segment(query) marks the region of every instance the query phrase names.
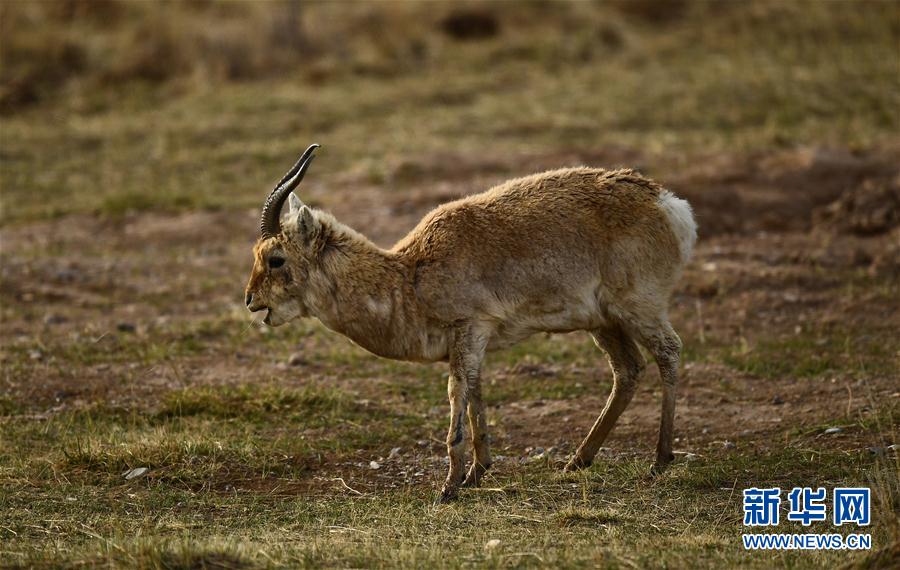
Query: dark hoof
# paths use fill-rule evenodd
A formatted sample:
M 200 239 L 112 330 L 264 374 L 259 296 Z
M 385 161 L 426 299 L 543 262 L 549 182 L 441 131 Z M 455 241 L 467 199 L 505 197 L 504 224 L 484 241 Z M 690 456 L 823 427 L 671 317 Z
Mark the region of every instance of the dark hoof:
M 476 488 L 480 486 L 480 476 L 477 476 L 470 473 L 461 484 L 461 488 Z
M 674 459 L 674 455 L 670 454 L 668 458 L 665 460 L 658 458 L 651 468 L 650 471 L 650 476 L 653 477 L 660 475 L 667 469 Z
M 439 496 L 435 499 L 434 504 L 437 505 L 447 504 L 458 499 L 458 493 L 456 490 L 452 490 L 444 489 Z
M 474 488 L 480 486 L 481 480 L 490 467 L 490 463 L 486 466 L 482 466 L 479 464 L 473 464 L 469 470 L 465 479 L 460 486 L 466 488 Z
M 563 471 L 566 472 L 574 472 L 585 469 L 591 466 L 592 462 L 583 460 L 579 457 L 575 456 L 564 466 Z

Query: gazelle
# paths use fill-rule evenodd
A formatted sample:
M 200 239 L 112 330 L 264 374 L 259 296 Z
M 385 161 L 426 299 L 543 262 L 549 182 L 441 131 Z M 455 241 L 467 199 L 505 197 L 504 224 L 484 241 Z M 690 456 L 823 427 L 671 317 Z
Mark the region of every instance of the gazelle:
M 275 327 L 301 317 L 313 317 L 376 355 L 397 360 L 449 362 L 450 425 L 446 441 L 450 468 L 439 499 L 442 503 L 456 497 L 460 486 L 476 486 L 492 463 L 481 386 L 481 366 L 486 352 L 510 346 L 538 332 L 586 331 L 607 355 L 614 374 L 613 388 L 604 409 L 565 469 L 587 468 L 633 395 L 645 362 L 637 346 L 643 345 L 656 359 L 663 385 L 660 430 L 653 472 L 659 472 L 672 461 L 673 426 L 681 342 L 667 316 L 669 299 L 696 242 L 696 226 L 689 203 L 633 171 L 581 167 L 556 170 L 511 180 L 489 190 L 438 206 L 391 249 L 383 249 L 327 213 L 309 208 L 293 193 L 311 165 L 317 145 L 311 145 L 277 185 L 263 205 L 259 239 L 254 248 L 254 264 L 246 291 L 246 304 L 250 311 L 268 310 L 263 322 Z M 470 442 L 475 453 L 470 468 L 464 474 L 464 452 Z M 281 222 L 282 207 L 289 200 L 289 215 Z

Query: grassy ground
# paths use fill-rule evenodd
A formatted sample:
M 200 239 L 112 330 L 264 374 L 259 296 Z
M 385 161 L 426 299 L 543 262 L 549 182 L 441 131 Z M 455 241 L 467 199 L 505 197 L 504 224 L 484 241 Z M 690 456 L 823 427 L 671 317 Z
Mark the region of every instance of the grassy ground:
M 695 3 L 364 4 L 309 3 L 292 19 L 288 4 L 75 2 L 0 3 L 0 567 L 108 566 L 125 568 L 364 567 L 816 567 L 892 565 L 900 554 L 900 464 L 896 453 L 900 351 L 900 227 L 898 6 L 891 2 Z M 381 361 L 311 321 L 272 330 L 251 321 L 241 304 L 260 203 L 270 185 L 313 139 L 325 145 L 303 188 L 304 199 L 331 211 L 384 246 L 402 236 L 430 207 L 510 177 L 562 165 L 636 166 L 692 201 L 702 228 L 698 252 L 673 300 L 672 319 L 686 344 L 676 423 L 678 461 L 662 478 L 648 479 L 661 397 L 652 367 L 593 468 L 577 475 L 559 471 L 601 410 L 611 381 L 609 369 L 586 335 L 540 336 L 490 357 L 485 377 L 496 464 L 483 489 L 466 491 L 456 504 L 431 505 L 445 472 L 446 367 Z M 742 550 L 741 490 L 751 486 L 872 486 L 873 552 L 752 554 Z M 464 39 L 446 18 L 461 11 L 495 22 L 484 38 Z M 779 532 L 804 531 L 784 523 Z
M 8 528 L 7 556 L 28 542 L 42 542 L 46 549 L 17 561 L 85 563 L 112 562 L 125 566 L 268 565 L 331 565 L 345 567 L 562 565 L 581 566 L 771 566 L 773 557 L 747 554 L 739 547 L 741 514 L 735 505 L 742 488 L 758 483 L 789 485 L 864 484 L 879 490 L 872 508 L 879 514 L 871 530 L 876 544 L 889 543 L 896 528 L 890 515 L 897 492 L 893 460 L 839 451 L 824 451 L 800 434 L 776 450 L 708 455 L 675 468 L 661 480 L 647 481 L 645 458 L 616 458 L 580 475 L 562 475 L 543 459 L 516 466 L 500 464 L 502 475 L 490 480 L 491 487 L 468 494 L 460 504 L 435 509 L 431 485 L 419 485 L 400 470 L 360 488 L 320 469 L 322 453 L 354 457 L 354 448 L 379 449 L 376 432 L 402 446 L 411 434 L 428 435 L 421 422 L 393 411 L 359 408 L 332 395 L 253 388 L 237 392 L 174 395 L 174 403 L 151 415 L 100 409 L 56 416 L 39 424 L 20 420 L 4 427 L 16 444 L 5 450 L 4 462 L 17 476 L 6 481 L 18 491 L 3 501 L 16 529 Z M 778 555 L 775 562 L 788 566 L 835 565 L 847 560 L 847 553 L 822 554 L 803 552 Z M 383 462 L 388 469 L 405 469 L 422 454 L 406 448 L 400 458 Z M 128 483 L 120 474 L 135 466 L 150 466 L 152 475 Z M 875 431 L 875 426 L 854 425 L 848 428 L 861 435 Z M 424 467 L 426 483 L 436 482 L 437 470 Z M 302 484 L 317 472 L 321 481 Z M 282 411 L 277 421 L 269 412 Z M 328 435 L 319 431 L 325 421 Z

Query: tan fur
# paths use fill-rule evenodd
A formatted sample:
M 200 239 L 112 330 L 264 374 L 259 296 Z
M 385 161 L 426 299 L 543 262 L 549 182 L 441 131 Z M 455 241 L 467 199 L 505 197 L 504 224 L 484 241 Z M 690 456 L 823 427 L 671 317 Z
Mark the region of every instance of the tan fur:
M 280 235 L 257 243 L 253 270 L 247 289 L 250 310 L 270 309 L 267 321 L 274 325 L 311 315 L 373 353 L 388 358 L 418 361 L 448 360 L 450 368 L 451 423 L 447 440 L 451 467 L 441 497 L 454 498 L 460 485 L 476 485 L 491 462 L 479 382 L 484 352 L 508 346 L 538 332 L 590 331 L 597 344 L 608 353 L 615 377 L 613 392 L 599 419 L 567 468 L 587 467 L 631 397 L 644 363 L 635 343 L 643 344 L 657 359 L 663 381 L 663 413 L 655 470 L 662 469 L 671 459 L 675 383 L 681 343 L 667 320 L 668 299 L 693 246 L 696 229 L 688 206 L 655 183 L 629 170 L 610 171 L 582 167 L 548 172 L 509 181 L 486 192 L 439 206 L 391 250 L 383 250 L 327 214 L 301 206 L 291 211 Z M 470 431 L 475 458 L 466 481 L 462 481 L 466 431 Z M 266 262 L 271 255 L 286 258 L 283 268 L 269 269 Z

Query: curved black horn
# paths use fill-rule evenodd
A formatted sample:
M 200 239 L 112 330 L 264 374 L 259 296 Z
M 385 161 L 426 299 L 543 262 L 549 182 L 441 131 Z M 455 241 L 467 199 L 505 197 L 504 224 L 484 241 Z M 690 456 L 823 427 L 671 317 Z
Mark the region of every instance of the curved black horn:
M 299 185 L 314 157 L 313 152 L 321 145 L 311 144 L 297 162 L 279 182 L 267 198 L 262 209 L 260 229 L 262 239 L 276 236 L 281 231 L 280 224 L 280 215 L 283 205 L 291 191 Z

